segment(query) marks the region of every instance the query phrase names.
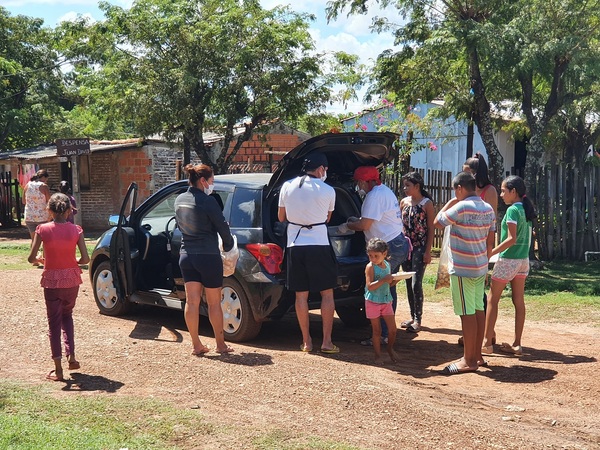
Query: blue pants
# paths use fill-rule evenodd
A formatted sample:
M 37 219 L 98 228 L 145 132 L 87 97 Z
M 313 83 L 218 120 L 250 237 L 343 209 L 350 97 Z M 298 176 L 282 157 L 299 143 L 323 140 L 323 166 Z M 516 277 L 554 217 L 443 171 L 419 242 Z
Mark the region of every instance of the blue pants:
M 389 250 L 388 254 L 389 258 L 388 261 L 391 267 L 391 273 L 396 273 L 408 257 L 409 249 L 409 241 L 402 232 L 401 234 L 388 242 Z M 395 314 L 397 303 L 397 297 L 396 286 L 391 286 L 390 289 L 393 300 L 392 305 Z M 387 337 L 388 333 L 387 325 L 383 319 L 381 319 L 382 329 L 382 337 Z

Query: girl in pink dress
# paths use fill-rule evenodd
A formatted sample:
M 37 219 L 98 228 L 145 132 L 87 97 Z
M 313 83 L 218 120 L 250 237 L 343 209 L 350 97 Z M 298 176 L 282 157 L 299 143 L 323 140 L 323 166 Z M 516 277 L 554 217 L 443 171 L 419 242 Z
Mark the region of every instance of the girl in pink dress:
M 63 381 L 61 331 L 63 336 L 69 371 L 81 368 L 75 357 L 74 330 L 72 314 L 78 293 L 79 286 L 82 282 L 80 264 L 88 263 L 89 259 L 82 228 L 67 221 L 71 208 L 70 198 L 61 193 L 56 193 L 49 198 L 48 209 L 52 217 L 52 222 L 37 225 L 28 261 L 33 264 L 43 264 L 44 270 L 42 274 L 41 285 L 44 289 L 44 293 L 49 329 L 49 337 L 52 357 L 55 364 L 55 369 L 49 372 L 46 378 L 53 381 Z M 44 258 L 36 256 L 42 241 L 44 245 Z M 80 259 L 76 259 L 76 247 L 79 247 Z

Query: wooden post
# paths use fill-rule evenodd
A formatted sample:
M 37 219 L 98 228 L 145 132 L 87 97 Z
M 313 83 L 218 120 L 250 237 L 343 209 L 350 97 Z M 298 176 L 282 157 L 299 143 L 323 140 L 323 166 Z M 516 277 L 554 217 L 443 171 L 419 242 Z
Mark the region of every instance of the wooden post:
M 74 222 L 78 225 L 82 226 L 81 200 L 80 189 L 79 175 L 78 164 L 78 156 L 72 156 L 70 157 L 72 176 L 72 189 L 78 209 L 78 214 L 74 214 Z
M 181 180 L 182 178 L 182 161 L 180 160 L 176 160 L 175 179 L 177 181 Z

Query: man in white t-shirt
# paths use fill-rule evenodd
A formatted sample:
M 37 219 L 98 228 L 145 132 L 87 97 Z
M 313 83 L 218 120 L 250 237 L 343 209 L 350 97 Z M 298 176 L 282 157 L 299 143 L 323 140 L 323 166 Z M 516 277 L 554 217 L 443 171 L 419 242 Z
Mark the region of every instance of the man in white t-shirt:
M 313 345 L 309 330 L 309 317 L 308 300 L 309 292 L 321 292 L 321 312 L 323 324 L 323 341 L 321 347 L 322 353 L 339 353 L 339 348 L 333 344 L 331 338 L 335 306 L 334 301 L 333 289 L 337 284 L 337 262 L 329 241 L 326 224 L 330 220 L 335 204 L 335 190 L 325 183 L 328 161 L 323 153 L 313 153 L 304 160 L 303 170 L 304 174 L 284 183 L 280 191 L 279 200 L 278 218 L 280 222 L 288 221 L 287 234 L 287 288 L 296 293 L 295 308 L 302 334 L 303 342 L 300 348 L 306 352 L 312 351 Z
M 389 247 L 388 255 L 392 273 L 398 272 L 401 264 L 408 258 L 410 247 L 410 241 L 404 236 L 402 217 L 398 199 L 392 190 L 381 182 L 379 171 L 375 166 L 361 166 L 356 169 L 353 176 L 358 192 L 365 195 L 361 210 L 361 218 L 350 218 L 348 222 L 339 226 L 342 233 L 347 228 L 356 231 L 363 231 L 367 242 L 374 237 L 379 238 L 387 242 Z M 390 288 L 393 299 L 393 310 L 396 311 L 397 299 L 396 287 L 394 283 Z M 382 320 L 382 340 L 387 338 L 387 327 Z M 365 345 L 371 345 L 372 341 L 368 339 L 360 342 Z

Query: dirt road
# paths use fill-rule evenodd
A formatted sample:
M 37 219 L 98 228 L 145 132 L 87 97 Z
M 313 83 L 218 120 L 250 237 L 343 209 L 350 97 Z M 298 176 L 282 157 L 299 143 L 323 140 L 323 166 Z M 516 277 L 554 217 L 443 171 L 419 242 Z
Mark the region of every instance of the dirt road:
M 44 383 L 58 395 L 122 395 L 161 398 L 183 408 L 198 408 L 210 422 L 229 430 L 179 443 L 186 449 L 253 448 L 252 441 L 257 435 L 282 430 L 289 436 L 312 436 L 371 449 L 410 448 L 432 449 L 487 448 L 518 449 L 600 449 L 600 384 L 598 354 L 600 339 L 598 329 L 569 325 L 526 322 L 523 357 L 513 357 L 500 354 L 489 356 L 489 366 L 476 373 L 445 377 L 435 372 L 462 354 L 456 343 L 460 325 L 447 304 L 425 304 L 423 331 L 416 336 L 400 331 L 397 347 L 401 363 L 373 366 L 371 350 L 358 344 L 369 333 L 369 329 L 347 329 L 337 318 L 334 325 L 334 342 L 343 350 L 339 355 L 306 354 L 299 351 L 300 333 L 293 314 L 278 322 L 265 324 L 258 339 L 245 345 L 233 344 L 236 353 L 226 357 L 211 353 L 204 357 L 190 356 L 190 342 L 181 313 L 161 309 L 139 308 L 127 317 L 115 318 L 99 315 L 86 274 L 75 312 L 77 355 L 82 365 L 67 384 L 47 382 L 43 377 L 52 367 L 47 339 L 47 327 L 39 279 L 41 271 L 33 268 L 25 271 L 0 271 L 0 346 L 2 358 L 0 377 L 28 384 Z M 497 330 L 499 341 L 511 339 L 512 317 L 500 317 Z M 320 341 L 320 318 L 317 311 L 310 318 L 316 346 Z M 200 324 L 204 340 L 214 347 L 206 319 Z M 405 304 L 400 301 L 398 323 L 404 318 Z

